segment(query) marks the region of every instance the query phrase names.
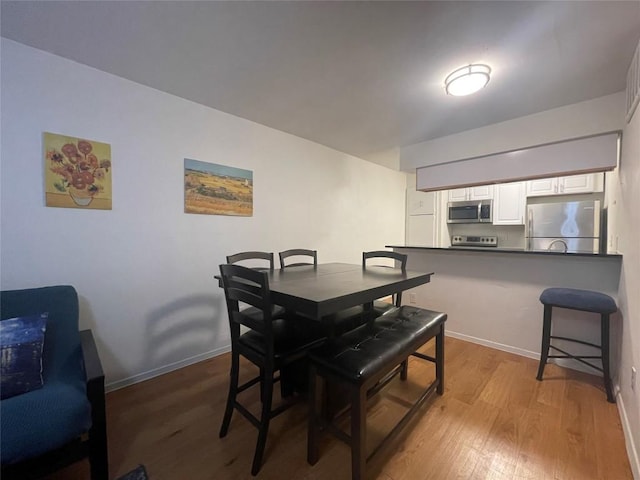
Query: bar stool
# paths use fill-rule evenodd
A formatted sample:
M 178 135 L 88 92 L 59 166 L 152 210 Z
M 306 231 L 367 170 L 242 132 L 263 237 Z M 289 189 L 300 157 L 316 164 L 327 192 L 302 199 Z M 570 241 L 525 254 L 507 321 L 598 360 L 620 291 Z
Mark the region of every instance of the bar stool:
M 593 291 L 568 288 L 546 288 L 540 296 L 540 300 L 544 307 L 543 330 L 541 356 L 537 376 L 537 380 L 541 381 L 546 363 L 548 358 L 572 358 L 603 373 L 603 378 L 608 402 L 615 403 L 610 376 L 609 353 L 609 315 L 617 311 L 617 306 L 613 298 L 605 294 Z M 557 307 L 601 314 L 601 346 L 580 340 L 559 336 L 551 335 L 552 307 Z M 573 342 L 600 349 L 601 356 L 573 355 L 550 344 L 551 339 L 556 339 Z M 583 359 L 601 359 L 603 367 L 601 368 L 586 361 Z M 549 355 L 549 348 L 560 351 L 563 355 Z

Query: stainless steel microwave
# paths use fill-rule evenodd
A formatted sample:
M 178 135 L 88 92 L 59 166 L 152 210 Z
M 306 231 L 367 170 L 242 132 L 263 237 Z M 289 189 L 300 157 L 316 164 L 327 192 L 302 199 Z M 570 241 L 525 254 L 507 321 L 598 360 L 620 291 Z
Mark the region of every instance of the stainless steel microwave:
M 447 223 L 492 223 L 492 200 L 479 200 L 475 201 L 448 202 L 448 210 Z

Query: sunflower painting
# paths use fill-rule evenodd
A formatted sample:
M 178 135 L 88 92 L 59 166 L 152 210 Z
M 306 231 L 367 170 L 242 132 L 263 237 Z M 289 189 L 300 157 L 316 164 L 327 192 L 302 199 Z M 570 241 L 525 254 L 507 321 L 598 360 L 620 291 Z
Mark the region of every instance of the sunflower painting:
M 253 171 L 188 159 L 184 159 L 185 213 L 244 216 L 253 216 Z
M 44 137 L 45 163 L 45 200 L 47 206 L 58 207 L 94 209 L 112 209 L 111 169 L 111 152 L 109 144 L 45 132 Z

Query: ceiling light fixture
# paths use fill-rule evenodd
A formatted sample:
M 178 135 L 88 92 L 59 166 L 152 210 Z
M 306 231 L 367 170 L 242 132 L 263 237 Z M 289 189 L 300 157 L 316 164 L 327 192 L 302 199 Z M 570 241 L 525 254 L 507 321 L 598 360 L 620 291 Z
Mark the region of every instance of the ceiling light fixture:
M 445 80 L 445 87 L 447 94 L 455 96 L 465 96 L 476 92 L 486 86 L 490 79 L 491 68 L 487 65 L 483 64 L 471 64 L 457 69 L 447 76 Z

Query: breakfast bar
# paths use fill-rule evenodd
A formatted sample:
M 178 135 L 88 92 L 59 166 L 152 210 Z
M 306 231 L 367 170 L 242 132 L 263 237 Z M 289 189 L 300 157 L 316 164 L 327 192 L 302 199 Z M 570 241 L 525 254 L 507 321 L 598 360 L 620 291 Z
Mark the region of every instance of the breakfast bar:
M 394 250 L 408 255 L 407 269 L 433 271 L 437 273 L 427 288 L 418 287 L 406 292 L 403 298 L 406 303 L 449 313 L 447 335 L 532 358 L 539 359 L 543 308 L 538 297 L 545 288 L 557 286 L 598 291 L 616 298 L 623 256 L 615 254 L 568 254 L 556 252 L 530 252 L 522 250 L 480 247 L 442 248 L 415 247 L 408 245 L 387 245 Z M 578 312 L 566 310 L 557 312 L 558 321 L 553 325 L 558 335 L 574 336 L 577 331 L 588 341 L 598 343 L 600 333 L 599 318 L 586 318 Z M 614 359 L 620 342 L 619 322 L 615 320 L 618 314 L 613 314 L 611 327 L 612 353 Z M 585 370 L 578 362 L 568 360 L 557 363 L 576 369 Z

